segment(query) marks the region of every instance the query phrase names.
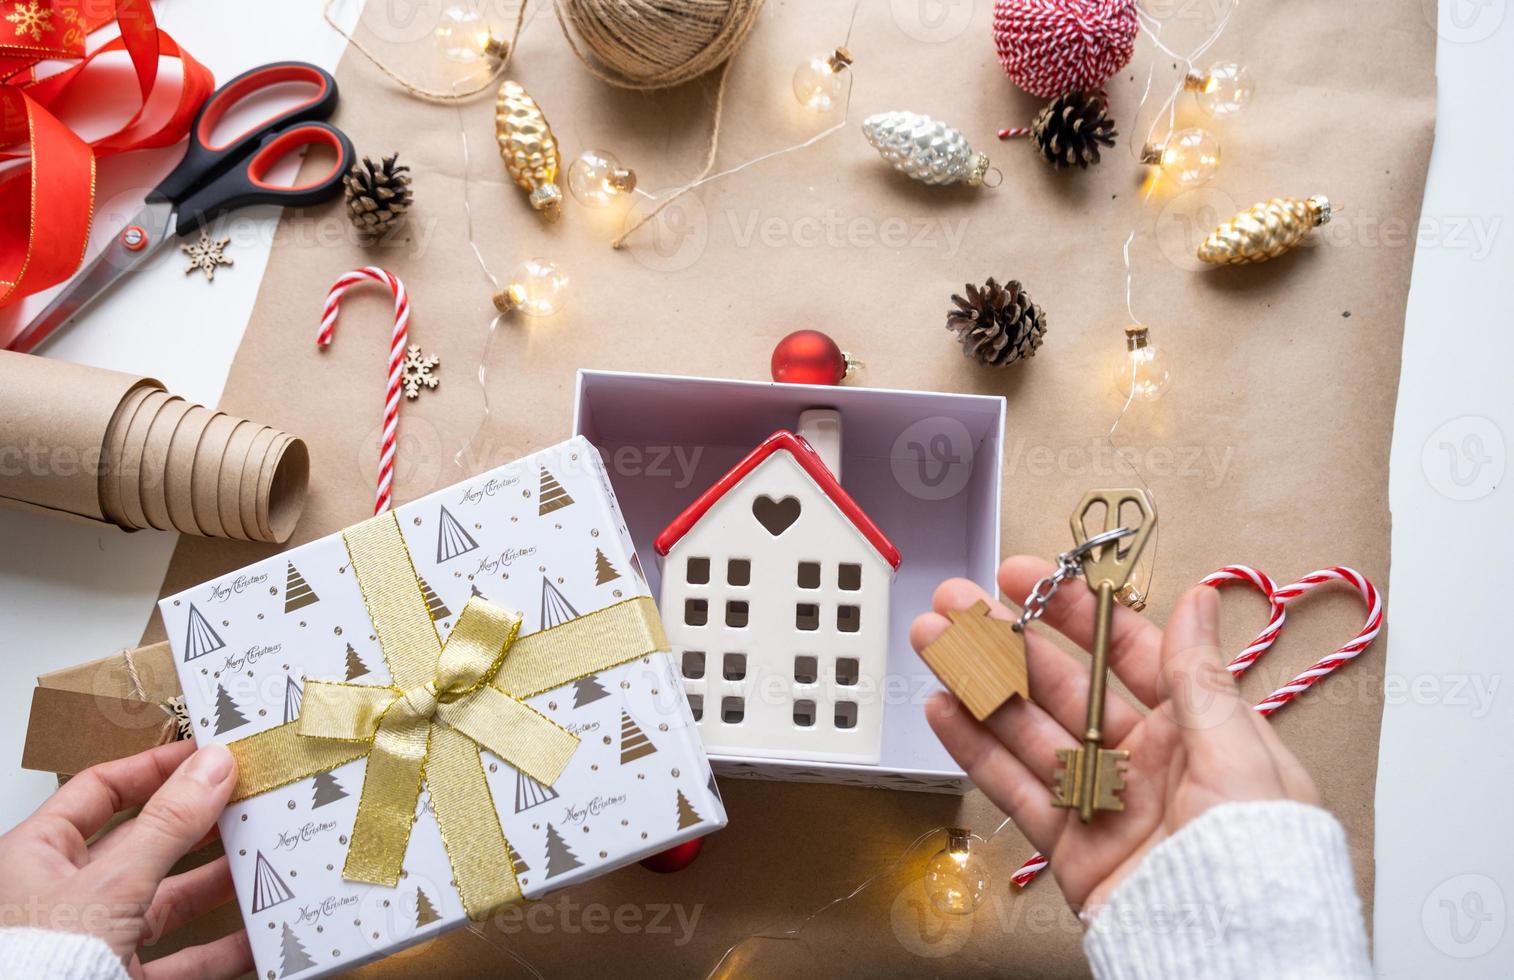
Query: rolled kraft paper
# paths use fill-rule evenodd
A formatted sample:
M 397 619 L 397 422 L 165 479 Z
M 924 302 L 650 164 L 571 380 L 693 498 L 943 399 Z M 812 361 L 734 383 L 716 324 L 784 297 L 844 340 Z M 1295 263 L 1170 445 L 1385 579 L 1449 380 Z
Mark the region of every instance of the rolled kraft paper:
M 193 405 L 185 415 L 176 429 L 168 451 L 165 481 L 165 499 L 170 520 L 174 528 L 186 533 L 205 534 L 209 529 L 202 530 L 196 517 L 191 498 L 192 476 L 196 458 L 201 451 L 201 440 L 215 413 L 203 406 Z
M 142 501 L 140 474 L 150 425 L 162 408 L 173 396 L 162 390 L 152 390 L 131 419 L 124 441 L 123 455 L 119 466 L 115 467 L 120 490 L 120 498 L 127 527 L 138 529 L 148 527 Z
M 216 411 L 201 437 L 201 447 L 194 460 L 191 476 L 190 493 L 195 522 L 206 535 L 217 537 L 233 537 L 224 526 L 219 513 L 219 475 L 225 463 L 230 439 L 235 429 L 243 420 Z
M 131 422 L 147 398 L 161 390 L 149 385 L 142 385 L 133 389 L 122 402 L 110 427 L 104 457 L 108 465 L 100 479 L 101 507 L 106 520 L 124 527 L 127 523 L 122 496 L 121 473 L 126 438 Z
M 101 499 L 101 480 L 107 434 L 124 400 L 136 387 L 163 387 L 149 378 L 0 350 L 0 497 L 94 520 L 105 520 Z
M 255 423 L 245 420 L 238 420 L 228 441 L 217 480 L 217 505 L 219 521 L 229 537 L 242 540 L 249 540 L 250 536 L 241 521 L 239 498 L 243 472 L 251 444 L 260 427 Z
M 292 534 L 301 513 L 309 476 L 309 460 L 308 449 L 303 441 L 293 436 L 283 435 L 271 458 L 272 462 L 259 476 L 258 515 L 260 526 L 266 530 L 268 536 L 262 539 L 283 544 Z
M 260 539 L 262 534 L 257 518 L 258 506 L 257 502 L 258 482 L 262 462 L 271 449 L 278 432 L 270 427 L 263 426 L 254 436 L 241 477 L 239 496 L 239 513 L 242 525 L 251 540 Z
M 166 476 L 169 451 L 177 429 L 191 409 L 198 407 L 174 395 L 162 408 L 150 425 L 139 478 L 141 497 L 148 526 L 161 530 L 173 530 L 168 507 L 166 488 Z

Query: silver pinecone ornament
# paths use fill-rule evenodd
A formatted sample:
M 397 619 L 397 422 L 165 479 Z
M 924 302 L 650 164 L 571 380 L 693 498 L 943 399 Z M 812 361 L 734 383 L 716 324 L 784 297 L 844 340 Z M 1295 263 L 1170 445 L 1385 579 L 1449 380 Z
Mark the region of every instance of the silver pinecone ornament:
M 863 132 L 870 143 L 895 169 L 926 184 L 941 185 L 964 182 L 971 186 L 981 185 L 989 167 L 988 156 L 975 152 L 961 132 L 926 115 L 904 111 L 890 111 L 869 116 L 863 123 Z

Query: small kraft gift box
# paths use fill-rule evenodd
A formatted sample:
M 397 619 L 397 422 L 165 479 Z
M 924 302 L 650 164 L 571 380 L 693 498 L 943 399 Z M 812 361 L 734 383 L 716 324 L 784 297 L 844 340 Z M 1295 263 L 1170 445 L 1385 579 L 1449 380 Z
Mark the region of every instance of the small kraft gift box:
M 644 576 L 598 453 L 586 440 L 578 437 L 161 602 L 195 738 L 227 744 L 239 760 L 239 783 L 219 825 L 260 978 L 317 977 L 376 959 L 490 912 L 605 873 L 724 826 L 725 814 Z

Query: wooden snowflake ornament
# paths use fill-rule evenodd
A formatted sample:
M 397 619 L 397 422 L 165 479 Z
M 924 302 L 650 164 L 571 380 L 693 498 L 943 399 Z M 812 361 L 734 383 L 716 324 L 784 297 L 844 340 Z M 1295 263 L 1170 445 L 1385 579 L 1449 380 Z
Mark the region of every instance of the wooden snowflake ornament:
M 439 355 L 423 355 L 420 345 L 409 345 L 402 367 L 403 385 L 407 398 L 412 399 L 417 397 L 422 387 L 435 390 L 439 383 L 439 378 L 433 373 L 439 366 Z
M 199 241 L 192 244 L 180 246 L 185 255 L 191 260 L 185 270 L 186 276 L 197 270 L 203 271 L 208 281 L 214 281 L 216 266 L 232 266 L 234 261 L 223 254 L 229 242 L 229 237 L 213 240 L 202 230 Z

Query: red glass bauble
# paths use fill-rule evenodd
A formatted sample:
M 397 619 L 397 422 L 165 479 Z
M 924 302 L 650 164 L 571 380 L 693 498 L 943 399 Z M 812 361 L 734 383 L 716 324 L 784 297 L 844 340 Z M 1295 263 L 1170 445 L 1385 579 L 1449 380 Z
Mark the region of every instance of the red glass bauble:
M 641 861 L 641 866 L 656 873 L 672 873 L 682 870 L 694 861 L 702 849 L 703 838 L 696 838 L 658 853 Z
M 786 336 L 775 346 L 771 360 L 771 372 L 773 380 L 779 382 L 824 385 L 836 385 L 845 378 L 850 366 L 849 358 L 831 337 L 817 330 L 800 330 Z

